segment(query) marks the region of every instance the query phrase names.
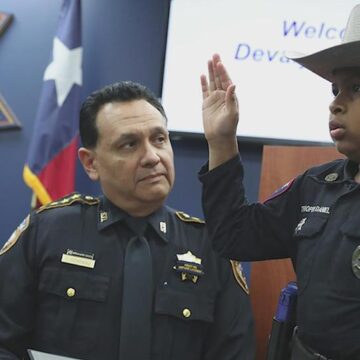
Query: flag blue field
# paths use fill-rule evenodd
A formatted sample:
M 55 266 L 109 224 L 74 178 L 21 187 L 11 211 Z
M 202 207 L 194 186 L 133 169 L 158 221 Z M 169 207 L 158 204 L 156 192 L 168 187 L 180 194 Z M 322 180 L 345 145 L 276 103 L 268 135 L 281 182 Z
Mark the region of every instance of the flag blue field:
M 78 143 L 78 121 L 82 80 L 82 56 L 81 33 L 81 0 L 64 0 L 61 9 L 57 32 L 54 38 L 51 60 L 44 73 L 44 81 L 27 160 L 23 172 L 23 177 L 25 182 L 33 191 L 40 204 L 45 204 L 74 191 L 75 187 L 76 162 Z

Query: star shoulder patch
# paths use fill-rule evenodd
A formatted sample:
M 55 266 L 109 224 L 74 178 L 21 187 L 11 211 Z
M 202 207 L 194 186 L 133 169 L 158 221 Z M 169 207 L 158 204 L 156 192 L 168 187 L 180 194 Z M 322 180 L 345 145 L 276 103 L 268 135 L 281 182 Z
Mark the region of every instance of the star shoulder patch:
M 281 195 L 286 192 L 291 188 L 293 184 L 295 179 L 293 179 L 288 182 L 273 192 L 265 201 L 266 202 L 275 198 Z
M 20 236 L 27 228 L 30 222 L 30 215 L 28 215 L 21 223 L 17 228 L 12 234 L 8 240 L 7 240 L 3 246 L 0 251 L 0 256 L 7 252 L 9 250 L 15 245 L 18 240 Z
M 249 288 L 247 284 L 246 278 L 243 271 L 241 263 L 239 261 L 231 260 L 230 260 L 232 268 L 233 273 L 235 278 L 237 282 L 246 293 L 249 294 Z

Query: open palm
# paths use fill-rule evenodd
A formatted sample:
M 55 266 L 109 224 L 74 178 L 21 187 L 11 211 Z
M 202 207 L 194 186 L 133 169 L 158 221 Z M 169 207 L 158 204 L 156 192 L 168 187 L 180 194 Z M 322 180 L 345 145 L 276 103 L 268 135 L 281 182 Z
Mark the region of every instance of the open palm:
M 224 66 L 221 62 L 220 56 L 215 54 L 208 64 L 209 82 L 204 74 L 201 76 L 201 80 L 203 99 L 202 114 L 203 112 L 203 124 L 206 138 L 208 142 L 215 141 L 223 141 L 228 138 L 236 136 L 236 129 L 238 121 L 238 105 L 235 93 L 235 86 L 232 82 Z

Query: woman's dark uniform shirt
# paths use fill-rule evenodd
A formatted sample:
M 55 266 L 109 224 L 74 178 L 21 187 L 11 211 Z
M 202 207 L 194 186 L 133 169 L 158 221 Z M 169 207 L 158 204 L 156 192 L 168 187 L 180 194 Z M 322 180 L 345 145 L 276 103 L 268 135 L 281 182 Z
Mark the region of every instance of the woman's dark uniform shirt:
M 100 199 L 75 194 L 60 201 L 51 204 L 30 215 L 18 228 L 0 252 L 0 359 L 15 359 L 23 356 L 27 348 L 84 359 L 118 359 L 120 332 L 123 262 L 127 242 L 133 235 L 124 222 L 127 215 L 104 198 Z M 149 225 L 145 235 L 149 241 L 153 260 L 155 282 L 152 341 L 152 359 L 173 360 L 231 359 L 250 360 L 254 359 L 254 342 L 252 317 L 246 285 L 239 269 L 233 273 L 231 264 L 213 253 L 202 221 L 164 206 L 148 218 Z M 201 260 L 203 274 L 194 282 L 190 279 L 182 280 L 182 274 L 174 269 L 178 263 L 177 255 L 189 252 Z
M 205 166 L 200 173 L 200 179 L 203 184 L 203 205 L 209 234 L 216 250 L 224 256 L 242 261 L 273 259 L 291 257 L 295 266 L 299 290 L 298 305 L 298 313 L 299 337 L 310 347 L 332 359 L 360 359 L 360 191 L 360 185 L 353 180 L 359 165 L 347 160 L 338 160 L 311 169 L 284 186 L 276 192 L 263 204 L 247 204 L 243 184 L 243 170 L 240 157 L 236 157 L 208 173 Z

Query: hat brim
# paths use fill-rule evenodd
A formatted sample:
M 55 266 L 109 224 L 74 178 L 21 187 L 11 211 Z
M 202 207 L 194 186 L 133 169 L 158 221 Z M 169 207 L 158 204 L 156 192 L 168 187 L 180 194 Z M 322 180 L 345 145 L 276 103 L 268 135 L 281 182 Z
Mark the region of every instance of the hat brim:
M 303 66 L 313 72 L 331 82 L 334 82 L 334 70 L 336 69 L 352 67 L 360 67 L 360 41 L 353 41 L 328 48 L 318 52 L 308 55 L 297 53 L 287 53 L 287 57 Z

